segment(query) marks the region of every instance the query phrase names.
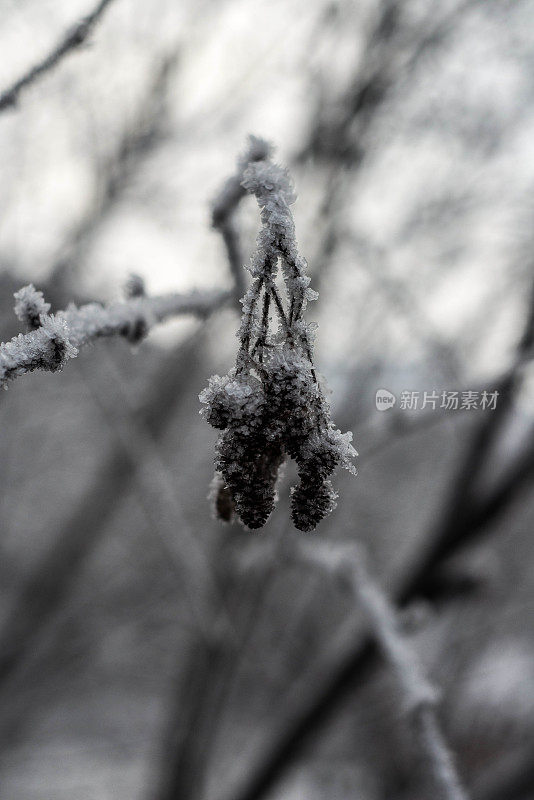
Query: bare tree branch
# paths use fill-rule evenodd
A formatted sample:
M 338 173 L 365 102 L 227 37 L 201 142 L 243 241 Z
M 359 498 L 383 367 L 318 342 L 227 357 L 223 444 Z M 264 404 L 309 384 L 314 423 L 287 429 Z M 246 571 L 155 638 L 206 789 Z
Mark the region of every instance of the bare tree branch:
M 10 86 L 0 94 L 0 112 L 15 106 L 21 91 L 34 83 L 58 64 L 64 57 L 78 48 L 85 42 L 97 23 L 113 0 L 100 0 L 96 8 L 65 34 L 48 55 L 42 60 L 36 64 Z
M 368 572 L 363 551 L 353 544 L 346 546 L 331 546 L 319 543 L 306 543 L 297 550 L 307 561 L 344 579 L 348 584 L 358 606 L 362 608 L 371 625 L 372 635 L 395 674 L 401 694 L 402 707 L 414 731 L 423 764 L 434 785 L 433 797 L 445 800 L 467 800 L 467 796 L 462 786 L 450 752 L 441 731 L 436 712 L 439 696 L 438 692 L 425 676 L 417 655 L 399 631 L 395 610 L 378 584 Z
M 230 297 L 230 292 L 218 291 L 195 292 L 188 294 L 174 294 L 152 297 L 134 297 L 120 303 L 116 302 L 105 305 L 93 303 L 78 307 L 72 305 L 52 317 L 45 313 L 39 315 L 39 326 L 25 334 L 20 334 L 6 343 L 0 344 L 0 385 L 5 386 L 7 382 L 33 370 L 59 371 L 69 358 L 74 358 L 82 347 L 102 337 L 121 336 L 133 343 L 138 343 L 155 324 L 170 317 L 190 314 L 205 316 L 225 303 Z M 30 285 L 16 294 L 20 297 L 24 293 L 24 301 L 31 311 L 25 312 L 23 308 L 19 314 L 26 321 L 30 320 L 37 296 L 43 296 Z

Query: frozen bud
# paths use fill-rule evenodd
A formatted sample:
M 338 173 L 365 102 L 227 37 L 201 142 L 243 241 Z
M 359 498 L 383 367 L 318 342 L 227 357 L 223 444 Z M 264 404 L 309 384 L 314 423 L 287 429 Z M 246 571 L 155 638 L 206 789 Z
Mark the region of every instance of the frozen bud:
M 287 210 L 287 205 L 294 203 L 296 199 L 294 188 L 288 171 L 267 160 L 252 161 L 243 173 L 242 185 L 250 193 L 255 194 L 259 204 L 272 225 L 284 229 L 289 228 L 294 237 L 294 223 Z
M 149 327 L 147 322 L 144 316 L 140 315 L 132 321 L 124 324 L 120 331 L 121 334 L 130 344 L 135 345 L 140 343 L 145 338 L 148 333 Z
M 43 358 L 46 368 L 51 371 L 58 371 L 62 369 L 67 360 L 76 356 L 78 352 L 77 348 L 70 343 L 68 335 L 69 331 L 66 321 L 58 317 L 51 315 L 41 317 L 42 325 L 36 333 L 41 334 L 42 338 L 46 343 L 46 352 Z
M 41 315 L 47 315 L 50 309 L 50 304 L 45 301 L 42 292 L 36 290 L 32 283 L 17 291 L 14 295 L 16 302 L 14 308 L 15 313 L 18 319 L 25 324 L 29 330 L 38 328 L 41 324 Z
M 268 159 L 272 154 L 274 147 L 263 139 L 251 134 L 248 138 L 248 150 L 243 161 L 243 168 L 250 162 Z
M 128 276 L 125 285 L 125 295 L 129 298 L 137 298 L 146 296 L 146 289 L 144 279 L 138 274 L 133 273 Z

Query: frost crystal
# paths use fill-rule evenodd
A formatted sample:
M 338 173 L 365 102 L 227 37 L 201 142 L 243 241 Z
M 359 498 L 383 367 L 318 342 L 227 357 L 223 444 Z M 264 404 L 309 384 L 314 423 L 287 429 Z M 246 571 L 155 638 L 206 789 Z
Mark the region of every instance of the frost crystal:
M 263 527 L 274 507 L 279 470 L 288 455 L 298 464 L 299 483 L 291 492 L 292 520 L 299 530 L 310 531 L 335 508 L 337 496 L 329 479 L 336 468 L 342 466 L 355 473 L 352 459 L 357 454 L 351 444 L 352 434 L 341 434 L 331 420 L 329 406 L 318 382 L 313 363 L 313 343 L 315 326 L 304 323 L 303 314 L 307 303 L 319 296 L 309 286 L 305 260 L 299 254 L 290 206 L 296 198 L 288 172 L 270 160 L 271 148 L 260 140 L 252 138 L 248 152 L 248 166 L 241 159 L 238 168 L 242 187 L 256 197 L 260 209 L 262 225 L 249 269 L 253 280 L 242 301 L 242 321 L 237 335 L 240 341 L 235 368 L 225 376 L 213 376 L 199 398 L 204 406 L 201 412 L 209 424 L 221 431 L 217 445 L 215 462 L 217 474 L 213 495 L 218 516 L 228 522 L 234 511 L 245 526 L 254 529 Z M 280 263 L 286 296 L 282 297 L 276 285 L 276 275 Z M 227 182 L 227 191 L 237 192 L 235 177 Z M 277 330 L 273 330 L 271 315 L 273 310 L 278 322 Z

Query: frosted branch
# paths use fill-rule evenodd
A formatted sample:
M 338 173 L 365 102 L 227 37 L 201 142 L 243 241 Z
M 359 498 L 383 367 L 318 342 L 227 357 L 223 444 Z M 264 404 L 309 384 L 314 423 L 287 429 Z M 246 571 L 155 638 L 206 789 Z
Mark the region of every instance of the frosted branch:
M 426 678 L 416 652 L 399 630 L 396 612 L 384 593 L 367 569 L 361 548 L 353 544 L 334 547 L 321 543 L 305 544 L 297 550 L 310 562 L 327 569 L 347 581 L 359 605 L 365 613 L 371 625 L 372 634 L 396 676 L 402 699 L 403 709 L 412 727 L 425 766 L 439 794 L 432 794 L 438 800 L 467 800 L 467 795 L 458 776 L 451 753 L 441 732 L 436 710 L 440 694 Z
M 78 307 L 72 305 L 52 316 L 47 313 L 50 307 L 41 294 L 30 285 L 16 293 L 16 314 L 31 330 L 25 334 L 20 334 L 9 341 L 0 345 L 0 385 L 6 387 L 7 382 L 33 370 L 58 371 L 86 345 L 102 337 L 121 336 L 131 343 L 138 343 L 154 325 L 171 317 L 191 314 L 202 317 L 213 312 L 229 299 L 230 293 L 219 291 L 193 292 L 189 294 L 173 294 L 151 297 L 135 296 L 123 302 L 115 302 L 104 305 L 95 302 Z
M 251 136 L 247 150 L 238 160 L 236 174 L 227 180 L 212 204 L 212 226 L 221 233 L 225 246 L 230 270 L 234 280 L 236 303 L 241 298 L 245 291 L 244 262 L 239 234 L 234 218 L 238 205 L 247 193 L 243 183 L 244 173 L 250 163 L 270 157 L 271 147 L 264 141 L 255 137 Z
M 51 70 L 68 54 L 82 45 L 87 39 L 96 24 L 113 0 L 101 0 L 94 10 L 66 33 L 49 54 L 31 68 L 22 76 L 0 94 L 0 112 L 16 105 L 20 92 L 37 81 L 40 77 Z

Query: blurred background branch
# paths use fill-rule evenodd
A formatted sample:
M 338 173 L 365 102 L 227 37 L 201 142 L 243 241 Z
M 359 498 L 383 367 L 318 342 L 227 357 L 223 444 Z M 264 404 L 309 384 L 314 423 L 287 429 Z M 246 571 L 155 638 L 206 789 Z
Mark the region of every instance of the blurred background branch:
M 20 92 L 38 81 L 42 76 L 51 70 L 66 56 L 85 43 L 97 23 L 113 0 L 100 0 L 92 12 L 86 16 L 62 37 L 52 51 L 10 86 L 0 93 L 0 112 L 17 104 Z

